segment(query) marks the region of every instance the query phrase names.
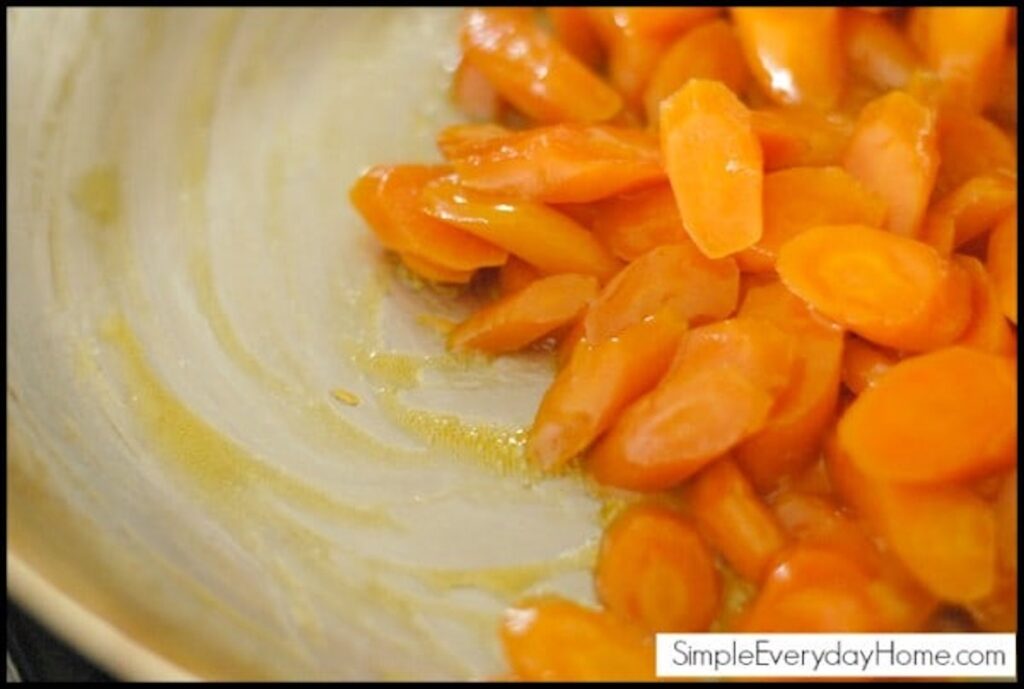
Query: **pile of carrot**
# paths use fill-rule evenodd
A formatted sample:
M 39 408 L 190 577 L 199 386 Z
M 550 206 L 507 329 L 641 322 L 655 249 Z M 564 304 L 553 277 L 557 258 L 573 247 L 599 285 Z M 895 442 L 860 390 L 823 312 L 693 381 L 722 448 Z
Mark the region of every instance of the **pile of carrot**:
M 530 462 L 553 472 L 576 460 L 599 484 L 653 495 L 632 503 L 606 528 L 594 576 L 600 611 L 549 595 L 528 599 L 509 610 L 500 633 L 513 677 L 525 680 L 653 678 L 653 633 L 686 631 L 831 632 L 928 631 L 955 608 L 978 630 L 1015 631 L 1017 588 L 1017 372 L 1016 19 L 1013 8 L 574 8 L 470 8 L 460 20 L 461 57 L 451 94 L 468 119 L 437 134 L 443 164 L 378 165 L 360 176 L 350 198 L 380 240 L 410 271 L 431 282 L 496 285 L 496 297 L 450 333 L 449 347 L 497 355 L 555 341 L 559 371 L 540 404 L 525 448 Z M 757 590 L 739 611 L 723 605 L 727 570 Z

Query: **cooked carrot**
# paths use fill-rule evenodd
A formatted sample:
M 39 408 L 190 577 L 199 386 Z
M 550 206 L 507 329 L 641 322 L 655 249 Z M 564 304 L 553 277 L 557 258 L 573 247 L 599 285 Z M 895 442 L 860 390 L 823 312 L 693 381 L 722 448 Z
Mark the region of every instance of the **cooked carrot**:
M 877 346 L 851 334 L 847 339 L 844 347 L 842 365 L 842 380 L 847 389 L 855 394 L 859 394 L 865 390 L 876 385 L 882 376 L 898 363 L 899 359 L 897 354 L 888 349 Z
M 459 38 L 465 59 L 484 74 L 502 97 L 526 115 L 540 122 L 596 122 L 610 119 L 622 108 L 619 95 L 554 39 L 537 27 L 496 10 L 478 8 L 465 11 Z
M 976 258 L 969 256 L 956 256 L 955 260 L 967 271 L 971 278 L 972 288 L 972 319 L 967 328 L 956 343 L 1005 356 L 1016 356 L 1016 335 L 1002 312 L 994 282 L 982 263 Z
M 920 59 L 907 39 L 890 21 L 879 15 L 865 12 L 861 8 L 848 10 L 842 18 L 845 55 L 851 72 L 883 89 L 901 89 L 908 83 L 911 73 L 920 66 Z
M 1018 99 L 1017 68 L 1017 47 L 1014 43 L 1009 49 L 1006 57 L 1000 70 L 994 98 L 988 110 L 988 115 L 997 123 L 1009 129 L 1016 130 L 1017 124 L 1017 103 Z M 1016 26 L 1015 22 L 1010 26 Z
M 593 219 L 592 232 L 618 257 L 627 261 L 632 261 L 660 246 L 685 242 L 692 242 L 683 227 L 673 192 L 669 184 L 660 184 L 649 188 L 615 197 L 601 202 Z
M 651 638 L 608 613 L 596 611 L 557 597 L 548 596 L 524 600 L 506 611 L 501 628 L 501 639 L 505 655 L 518 680 L 525 681 L 634 681 L 654 679 L 654 647 Z
M 556 364 L 559 370 L 565 367 L 570 360 L 575 349 L 584 338 L 585 334 L 584 322 L 581 315 L 560 339 L 555 353 L 556 359 Z
M 578 59 L 587 66 L 596 69 L 601 65 L 604 57 L 604 50 L 586 8 L 582 7 L 546 7 L 546 11 L 558 40 Z
M 752 129 L 750 113 L 734 94 L 720 82 L 692 79 L 672 97 L 662 102 L 660 131 L 665 164 L 685 228 L 702 252 L 710 258 L 722 258 L 751 246 L 760 239 L 762 230 L 762 197 L 763 165 L 760 145 Z
M 774 516 L 733 461 L 725 457 L 703 469 L 693 480 L 686 493 L 689 507 L 702 533 L 712 545 L 740 575 L 752 582 L 759 583 L 772 561 L 785 545 L 786 537 Z
M 769 171 L 798 166 L 822 166 L 839 164 L 853 130 L 854 121 L 841 113 L 825 113 L 808 108 L 776 107 L 751 110 L 751 123 L 762 148 L 765 170 Z
M 846 411 L 838 425 L 839 442 L 860 470 L 879 480 L 912 483 L 936 484 L 963 480 L 1014 466 L 1016 459 L 1016 366 L 1005 358 L 974 349 L 956 346 L 905 360 L 894 366 L 872 387 L 864 391 Z
M 461 111 L 470 118 L 476 120 L 490 120 L 497 119 L 501 116 L 502 102 L 496 90 L 479 69 L 464 60 L 460 60 L 452 78 L 452 98 Z
M 764 179 L 763 198 L 764 227 L 761 239 L 753 246 L 737 254 L 736 259 L 744 272 L 765 272 L 774 270 L 779 248 L 787 241 L 805 230 L 818 225 L 847 224 L 860 224 L 877 227 L 882 225 L 886 209 L 881 199 L 867 190 L 856 179 L 839 167 L 795 167 L 767 174 Z
M 935 184 L 935 194 L 938 199 L 949 194 L 972 178 L 984 175 L 1001 174 L 1016 177 L 1017 165 L 1016 146 L 1010 138 L 997 126 L 983 117 L 953 110 L 942 111 L 938 121 L 938 142 L 940 163 Z
M 644 91 L 644 102 L 649 123 L 657 128 L 660 114 L 660 103 L 693 78 L 719 80 L 735 93 L 742 93 L 745 89 L 750 74 L 739 43 L 730 24 L 723 20 L 715 20 L 702 25 L 688 32 L 672 44 L 658 62 Z
M 451 269 L 437 264 L 413 254 L 404 253 L 400 255 L 403 262 L 408 269 L 420 277 L 429 281 L 452 284 L 466 284 L 471 281 L 474 274 L 473 270 L 462 271 Z
M 542 277 L 541 273 L 528 263 L 514 256 L 510 256 L 508 260 L 499 270 L 499 291 L 502 296 L 507 296 L 520 291 Z
M 995 502 L 997 535 L 998 541 L 998 564 L 1007 572 L 1014 575 L 1018 572 L 1018 513 L 1017 490 L 1017 474 L 1015 469 L 1003 478 L 1000 490 Z
M 928 244 L 877 229 L 856 225 L 819 226 L 804 232 L 782 246 L 776 266 L 779 275 L 786 286 L 822 314 L 874 343 L 909 351 L 924 351 L 951 343 L 963 332 L 970 317 L 970 280 L 961 267 L 942 257 Z
M 720 598 L 718 578 L 713 555 L 687 519 L 669 508 L 655 505 L 635 505 L 626 509 L 605 531 L 595 572 L 595 580 L 598 597 L 608 610 L 652 632 L 694 632 L 707 630 L 717 614 Z
M 443 177 L 425 186 L 421 199 L 421 207 L 426 214 L 454 226 L 518 256 L 545 273 L 584 273 L 607 279 L 617 272 L 619 264 L 589 232 L 566 216 L 540 203 L 511 196 L 492 194 L 466 188 L 456 178 Z
M 676 37 L 718 17 L 722 13 L 722 8 L 714 7 L 617 7 L 613 8 L 603 8 L 609 13 L 614 24 L 630 35 L 649 36 L 663 36 Z
M 1018 605 L 1018 580 L 1016 576 L 1004 576 L 999 577 L 995 588 L 990 595 L 977 601 L 973 601 L 965 606 L 971 615 L 973 621 L 981 631 L 997 633 L 1016 633 L 1018 629 L 1017 615 Z
M 449 338 L 449 346 L 454 350 L 476 349 L 494 354 L 518 350 L 573 321 L 598 293 L 598 283 L 594 277 L 568 274 L 541 278 L 517 292 L 504 297 L 482 308 L 454 329 Z
M 610 281 L 588 310 L 584 323 L 588 342 L 599 342 L 617 335 L 623 329 L 667 307 L 679 320 L 692 324 L 726 317 L 736 309 L 739 290 L 739 273 L 733 259 L 708 259 L 689 241 L 654 249 L 631 263 Z
M 982 235 L 991 229 L 1017 205 L 1017 185 L 1016 178 L 1000 174 L 988 174 L 975 177 L 970 179 L 934 205 L 934 212 L 947 216 L 953 224 L 954 235 L 953 240 L 954 247 L 959 247 Z
M 1016 325 L 1017 321 L 1017 218 L 1016 208 L 997 225 L 990 235 L 987 248 L 986 265 L 995 285 L 1000 305 L 1005 316 Z
M 569 361 L 559 373 L 542 400 L 527 440 L 527 456 L 534 462 L 547 469 L 556 468 L 586 449 L 590 443 L 609 427 L 623 408 L 653 387 L 664 374 L 671 362 L 686 325 L 666 310 L 623 329 L 617 337 L 597 343 L 581 340 L 573 350 Z
M 844 83 L 844 65 L 841 43 L 840 8 L 747 8 L 733 7 L 732 14 L 740 40 L 754 76 L 763 90 L 776 102 L 783 105 L 806 105 L 827 110 L 837 102 Z
M 935 181 L 939 162 L 935 116 L 933 112 L 906 93 L 895 91 L 873 101 L 863 108 L 843 159 L 843 166 L 869 189 L 883 199 L 887 205 L 886 229 L 904 236 L 919 236 L 923 219 Z
M 419 197 L 424 187 L 430 182 L 450 172 L 450 168 L 440 166 L 398 165 L 394 166 L 375 166 L 362 174 L 350 190 L 350 200 L 386 248 L 420 258 L 420 267 L 430 264 L 446 269 L 452 274 L 469 272 L 481 267 L 501 265 L 508 258 L 505 251 L 468 233 L 427 216 L 420 210 Z
M 586 203 L 650 185 L 666 179 L 657 138 L 639 130 L 603 125 L 562 124 L 536 128 L 484 139 L 467 151 L 469 155 L 447 155 L 463 184 L 471 188 L 556 203 Z
M 617 36 L 609 45 L 609 60 L 608 69 L 610 81 L 622 96 L 628 108 L 626 112 L 633 113 L 638 121 L 642 121 L 645 90 L 659 64 L 671 45 L 671 40 L 665 37 L 653 36 L 626 36 Z

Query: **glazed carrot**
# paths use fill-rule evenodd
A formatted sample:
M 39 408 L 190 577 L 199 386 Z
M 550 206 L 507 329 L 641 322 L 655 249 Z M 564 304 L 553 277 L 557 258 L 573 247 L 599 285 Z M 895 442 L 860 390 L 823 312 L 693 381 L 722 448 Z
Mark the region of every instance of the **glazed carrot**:
M 867 190 L 852 175 L 837 167 L 795 167 L 767 174 L 764 179 L 763 196 L 764 227 L 761 239 L 755 245 L 735 255 L 743 272 L 765 272 L 774 270 L 779 248 L 787 241 L 805 230 L 818 225 L 847 224 L 861 224 L 876 227 L 881 226 L 885 213 L 885 207 L 881 199 Z
M 419 204 L 419 195 L 428 183 L 450 172 L 449 168 L 439 166 L 399 165 L 395 166 L 375 166 L 362 174 L 350 190 L 350 200 L 386 248 L 421 259 L 420 268 L 430 264 L 447 270 L 449 274 L 470 272 L 476 268 L 501 265 L 508 258 L 505 251 L 468 233 L 436 220 L 422 213 Z
M 553 596 L 525 600 L 506 611 L 501 628 L 501 640 L 505 655 L 518 680 L 526 681 L 633 681 L 654 679 L 654 647 L 650 639 L 640 631 L 623 623 L 609 613 L 599 612 Z
M 452 284 L 465 284 L 471 281 L 474 274 L 473 270 L 463 271 L 455 270 L 437 264 L 413 254 L 400 254 L 402 261 L 409 270 L 420 277 L 429 281 Z
M 1016 460 L 1016 366 L 1004 357 L 965 347 L 955 346 L 905 360 L 894 366 L 871 388 L 865 390 L 847 410 L 838 424 L 839 444 L 861 471 L 878 480 L 912 483 L 934 484 L 965 480 L 1012 467 Z
M 589 276 L 567 274 L 541 278 L 517 292 L 502 298 L 482 308 L 454 329 L 449 338 L 449 347 L 455 350 L 476 349 L 494 354 L 518 350 L 573 321 L 597 294 L 598 288 L 597 280 Z
M 847 63 L 852 73 L 882 89 L 901 89 L 908 83 L 911 73 L 920 66 L 920 59 L 906 37 L 889 21 L 882 16 L 852 9 L 847 11 L 842 18 L 843 30 L 843 42 Z
M 851 334 L 847 339 L 844 348 L 842 366 L 842 380 L 847 389 L 855 394 L 859 394 L 865 390 L 876 385 L 883 375 L 899 362 L 899 357 L 892 351 L 872 344 Z
M 546 7 L 546 11 L 557 38 L 576 58 L 589 67 L 596 68 L 602 63 L 604 56 L 604 51 L 599 38 L 585 8 L 581 7 Z
M 1017 45 L 1011 45 L 1000 70 L 994 98 L 988 110 L 988 114 L 994 121 L 1007 128 L 1015 130 L 1017 126 L 1017 102 L 1018 98 L 1017 83 Z M 1014 21 L 1010 26 L 1016 26 Z
M 653 387 L 663 375 L 672 361 L 686 325 L 665 311 L 623 329 L 616 338 L 597 343 L 581 340 L 573 350 L 569 361 L 559 373 L 542 400 L 528 437 L 526 451 L 530 460 L 546 469 L 556 468 L 587 448 L 591 442 L 609 427 L 623 408 Z
M 843 334 L 838 328 L 814 315 L 807 305 L 777 281 L 766 284 L 749 286 L 739 311 L 740 318 L 757 318 L 764 319 L 792 336 L 795 346 L 795 360 L 791 374 L 763 428 L 739 444 L 732 453 L 747 476 L 760 491 L 774 488 L 783 479 L 806 468 L 818 456 L 821 437 L 832 420 L 838 396 L 843 340 Z
M 860 225 L 819 226 L 804 232 L 782 245 L 776 267 L 784 284 L 820 313 L 874 343 L 909 351 L 924 351 L 951 343 L 964 331 L 970 316 L 970 280 L 961 267 L 942 257 L 930 246 L 912 239 Z
M 587 311 L 584 322 L 587 340 L 597 343 L 615 336 L 623 329 L 667 307 L 678 320 L 692 324 L 726 317 L 736 308 L 739 290 L 739 273 L 732 259 L 708 259 L 691 243 L 687 242 L 656 248 L 632 262 L 610 281 Z
M 1016 208 L 997 225 L 990 235 L 987 250 L 986 266 L 994 282 L 1000 305 L 1005 316 L 1016 325 L 1017 321 L 1017 218 Z
M 447 160 L 461 159 L 485 153 L 493 148 L 493 141 L 501 139 L 511 133 L 509 129 L 499 125 L 479 123 L 481 124 L 459 124 L 446 127 L 438 133 L 436 141 L 439 150 Z
M 623 260 L 632 261 L 660 246 L 691 241 L 685 231 L 671 187 L 666 183 L 615 197 L 601 202 L 593 219 L 592 231 L 611 252 Z
M 465 60 L 481 71 L 503 98 L 529 117 L 541 122 L 596 122 L 611 119 L 621 108 L 621 99 L 612 89 L 556 41 L 537 27 L 498 11 L 478 8 L 466 11 L 460 31 L 460 40 Z M 544 74 L 544 79 L 538 79 L 537 74 Z
M 584 322 L 582 317 L 579 317 L 568 330 L 560 339 L 555 353 L 556 357 L 556 364 L 559 370 L 563 369 L 569 362 L 576 348 L 584 338 L 585 334 Z
M 972 286 L 972 319 L 967 328 L 956 343 L 1004 356 L 1014 356 L 1016 352 L 1016 335 L 1002 312 L 994 283 L 983 264 L 974 257 L 958 255 L 954 259 L 970 274 Z
M 499 269 L 499 291 L 502 296 L 507 296 L 520 291 L 543 276 L 542 274 L 529 264 L 511 255 L 507 262 Z
M 854 121 L 839 112 L 825 113 L 807 108 L 776 108 L 751 110 L 751 120 L 754 131 L 762 147 L 765 170 L 769 171 L 798 166 L 822 166 L 839 164 L 853 130 Z
M 491 120 L 499 118 L 501 114 L 502 102 L 498 93 L 480 70 L 464 60 L 460 60 L 452 78 L 452 98 L 457 107 L 470 118 L 476 120 Z
M 771 563 L 785 545 L 786 537 L 775 517 L 755 492 L 734 462 L 724 457 L 704 469 L 694 478 L 687 491 L 690 509 L 703 535 L 740 575 L 752 582 L 760 582 Z
M 722 8 L 710 7 L 615 7 L 606 9 L 615 25 L 622 28 L 627 34 L 645 36 L 663 36 L 676 37 L 718 17 L 722 13 Z
M 938 141 L 940 164 L 935 184 L 935 194 L 939 199 L 949 194 L 972 178 L 983 175 L 1000 174 L 1016 177 L 1017 161 L 1015 144 L 999 127 L 983 117 L 953 110 L 942 111 L 938 121 Z
M 906 93 L 895 91 L 873 101 L 863 108 L 843 159 L 843 166 L 869 189 L 883 199 L 887 206 L 886 229 L 904 236 L 918 236 L 936 177 L 939 161 L 935 117 L 934 113 Z
M 754 76 L 764 92 L 780 105 L 806 105 L 827 110 L 837 102 L 844 83 L 844 65 L 841 43 L 840 8 L 745 8 L 733 7 L 732 14 L 738 35 Z
M 655 505 L 635 505 L 626 509 L 604 532 L 595 573 L 597 596 L 609 611 L 652 632 L 694 632 L 707 630 L 717 614 L 720 596 L 718 578 L 713 555 L 694 528 L 685 517 L 668 508 Z
M 509 133 L 484 140 L 465 156 L 452 155 L 448 156 L 463 184 L 471 188 L 556 203 L 585 203 L 643 187 L 665 179 L 657 138 L 642 131 L 604 125 L 574 125 L 562 124 Z
M 609 61 L 608 65 L 609 79 L 622 96 L 629 109 L 628 112 L 634 113 L 638 121 L 642 121 L 644 92 L 658 65 L 671 45 L 671 40 L 665 37 L 650 36 L 625 35 L 616 37 L 609 45 Z
M 994 590 L 989 596 L 977 601 L 973 601 L 965 606 L 971 615 L 973 621 L 981 631 L 1000 633 L 1016 633 L 1018 629 L 1017 617 L 1018 599 L 1018 581 L 1016 576 L 1000 576 Z
M 500 247 L 524 260 L 545 273 L 573 272 L 593 275 L 606 280 L 618 271 L 619 264 L 588 231 L 567 217 L 542 204 L 527 200 L 468 189 L 451 177 L 443 177 L 425 186 L 421 199 L 421 207 L 426 214 Z
M 644 102 L 649 124 L 658 127 L 660 103 L 684 85 L 691 78 L 719 80 L 735 93 L 743 93 L 749 78 L 749 71 L 737 38 L 729 23 L 723 20 L 715 20 L 693 29 L 674 42 L 659 60 L 644 91 Z
M 935 204 L 934 210 L 949 217 L 954 224 L 954 246 L 959 247 L 980 236 L 991 229 L 1017 205 L 1017 185 L 1016 178 L 1000 174 L 989 174 L 972 178 Z
M 692 79 L 672 97 L 662 103 L 660 133 L 665 163 L 684 225 L 690 236 L 705 255 L 711 258 L 721 258 L 751 246 L 761 238 L 763 165 L 760 145 L 752 129 L 750 113 L 728 88 L 718 82 Z

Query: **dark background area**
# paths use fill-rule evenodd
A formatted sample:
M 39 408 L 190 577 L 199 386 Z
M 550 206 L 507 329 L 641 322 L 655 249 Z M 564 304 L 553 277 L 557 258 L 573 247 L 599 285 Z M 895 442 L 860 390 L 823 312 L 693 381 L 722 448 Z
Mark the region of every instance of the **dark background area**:
M 102 671 L 55 637 L 38 622 L 8 599 L 7 604 L 7 654 L 20 676 L 20 680 L 25 682 L 40 681 L 109 682 L 115 679 Z

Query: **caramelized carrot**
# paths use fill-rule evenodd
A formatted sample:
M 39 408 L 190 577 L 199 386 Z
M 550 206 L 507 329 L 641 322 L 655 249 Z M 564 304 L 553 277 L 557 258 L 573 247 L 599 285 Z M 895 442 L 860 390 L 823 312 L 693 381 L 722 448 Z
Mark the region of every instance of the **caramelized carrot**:
M 931 247 L 921 242 L 865 226 L 839 225 L 818 227 L 804 232 L 782 246 L 776 268 L 783 282 L 816 310 L 874 343 L 909 351 L 924 351 L 951 343 L 964 331 L 970 316 L 970 280 L 961 267 L 942 257 Z
M 470 118 L 476 120 L 490 120 L 497 119 L 501 116 L 502 102 L 500 96 L 481 71 L 466 61 L 461 60 L 452 77 L 452 98 L 461 111 Z
M 943 111 L 938 120 L 938 143 L 940 163 L 935 184 L 935 196 L 941 199 L 974 177 L 985 175 L 999 174 L 1016 177 L 1017 161 L 1015 144 L 1000 128 L 983 117 L 953 110 Z
M 1017 186 L 1016 179 L 1000 174 L 990 174 L 971 178 L 933 206 L 936 213 L 948 216 L 953 224 L 954 234 L 953 241 L 954 247 L 960 247 L 990 230 L 1009 212 L 1015 208 L 1017 203 Z
M 601 64 L 604 57 L 604 51 L 597 33 L 588 15 L 586 8 L 580 7 L 547 7 L 546 11 L 558 40 L 578 59 L 586 66 L 597 69 Z
M 769 171 L 798 166 L 822 166 L 839 164 L 853 130 L 854 122 L 841 113 L 825 113 L 807 108 L 788 107 L 759 109 L 751 111 L 751 123 L 762 148 L 765 170 Z
M 441 283 L 456 284 L 466 284 L 471 281 L 474 274 L 473 270 L 462 271 L 451 269 L 437 264 L 413 254 L 404 253 L 400 254 L 402 261 L 409 270 L 418 276 L 429 281 Z
M 538 28 L 499 11 L 479 8 L 466 11 L 461 28 L 460 39 L 465 59 L 484 74 L 502 97 L 526 115 L 540 122 L 597 122 L 611 119 L 622 107 L 619 95 L 555 40 Z
M 499 269 L 499 291 L 502 296 L 507 296 L 520 291 L 543 276 L 542 274 L 529 264 L 511 255 L 507 262 Z
M 728 88 L 717 82 L 694 79 L 662 104 L 660 132 L 665 163 L 684 225 L 690 236 L 705 255 L 711 258 L 722 258 L 753 245 L 760 239 L 762 228 L 762 193 L 763 169 L 760 145 L 753 132 L 749 111 Z
M 632 261 L 660 246 L 691 241 L 685 231 L 671 187 L 667 183 L 602 201 L 594 218 L 592 229 L 595 235 L 618 257 L 627 261 Z
M 719 605 L 719 584 L 713 556 L 697 532 L 683 516 L 668 508 L 654 505 L 636 505 L 626 509 L 605 531 L 595 572 L 596 587 L 599 598 L 609 611 L 652 632 L 691 632 L 707 630 L 717 613 Z
M 484 153 L 493 148 L 493 142 L 501 139 L 511 132 L 505 127 L 493 124 L 460 124 L 448 126 L 438 133 L 436 143 L 443 156 L 449 161 L 466 158 Z
M 569 362 L 576 348 L 584 338 L 585 334 L 584 322 L 582 317 L 576 319 L 572 326 L 560 339 L 555 353 L 556 357 L 556 364 L 559 370 L 563 369 Z
M 1016 339 L 1014 331 L 1005 318 L 1000 305 L 994 282 L 980 261 L 971 256 L 956 256 L 955 259 L 970 275 L 972 287 L 972 319 L 967 328 L 956 343 L 1004 356 L 1014 356 L 1016 352 Z
M 1017 321 L 1017 226 L 1016 207 L 1012 212 L 996 226 L 990 235 L 987 248 L 986 266 L 994 282 L 1000 306 L 1005 316 L 1016 325 Z
M 662 36 L 675 37 L 692 30 L 704 23 L 714 20 L 721 14 L 722 9 L 715 7 L 616 7 L 607 9 L 614 24 L 630 35 L 649 36 L 657 37 Z
M 905 87 L 913 71 L 919 68 L 920 59 L 907 39 L 890 21 L 879 15 L 865 12 L 861 10 L 847 10 L 843 18 L 843 41 L 847 63 L 852 73 L 883 89 L 899 89 Z
M 847 388 L 855 394 L 859 394 L 865 390 L 876 385 L 883 375 L 893 367 L 899 360 L 898 356 L 892 351 L 872 344 L 852 335 L 847 338 L 844 348 L 842 366 L 842 381 Z

